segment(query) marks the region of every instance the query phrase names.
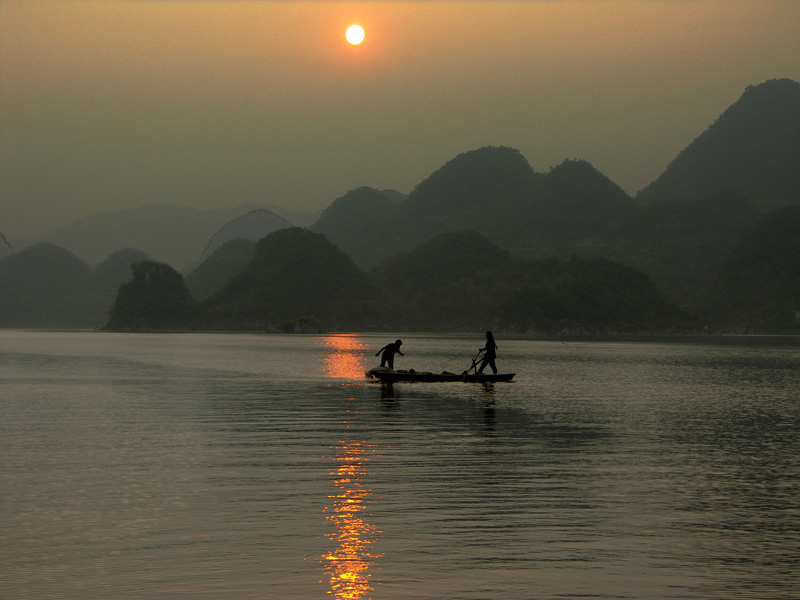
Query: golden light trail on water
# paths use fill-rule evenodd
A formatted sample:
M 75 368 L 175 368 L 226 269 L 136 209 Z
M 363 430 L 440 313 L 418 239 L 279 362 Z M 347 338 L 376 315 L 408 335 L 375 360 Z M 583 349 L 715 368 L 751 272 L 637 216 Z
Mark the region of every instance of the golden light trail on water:
M 368 600 L 369 595 L 374 589 L 370 581 L 371 575 L 370 571 L 379 556 L 371 551 L 380 531 L 365 520 L 368 516 L 367 509 L 373 493 L 367 485 L 367 466 L 376 448 L 366 440 L 356 410 L 348 410 L 347 417 L 340 422 L 346 431 L 335 447 L 335 454 L 331 457 L 335 467 L 330 474 L 336 491 L 328 496 L 329 504 L 325 509 L 325 520 L 332 530 L 325 536 L 330 540 L 332 549 L 322 555 L 323 568 L 328 577 L 330 589 L 327 593 L 337 600 Z M 334 379 L 363 379 L 365 371 L 365 351 L 368 346 L 352 335 L 335 335 L 322 337 L 322 343 L 328 350 L 322 362 L 323 371 L 327 377 Z
M 354 335 L 341 334 L 322 337 L 322 343 L 329 351 L 324 355 L 322 368 L 326 377 L 336 379 L 363 379 L 366 371 L 365 352 L 367 345 L 363 343 Z
M 351 435 L 337 444 L 337 454 L 333 459 L 338 466 L 331 474 L 337 491 L 328 497 L 332 504 L 326 508 L 326 522 L 333 526 L 333 531 L 326 536 L 335 543 L 335 548 L 323 555 L 330 586 L 329 594 L 338 600 L 357 600 L 365 597 L 375 589 L 370 582 L 371 575 L 370 571 L 379 555 L 372 553 L 372 547 L 381 531 L 366 521 L 368 507 L 372 493 L 365 483 L 365 479 L 368 474 L 366 467 L 375 448 L 359 436 Z M 349 419 L 342 421 L 349 429 L 357 424 L 357 413 L 352 413 Z

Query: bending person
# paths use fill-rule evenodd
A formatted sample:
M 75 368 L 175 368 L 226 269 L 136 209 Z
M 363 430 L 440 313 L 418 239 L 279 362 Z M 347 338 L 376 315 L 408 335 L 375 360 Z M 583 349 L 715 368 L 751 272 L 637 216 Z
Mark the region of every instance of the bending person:
M 399 339 L 393 343 L 389 343 L 378 351 L 374 356 L 378 356 L 382 352 L 380 367 L 388 366 L 389 369 L 394 369 L 394 355 L 398 354 L 404 357 L 404 353 L 399 350 L 403 342 Z

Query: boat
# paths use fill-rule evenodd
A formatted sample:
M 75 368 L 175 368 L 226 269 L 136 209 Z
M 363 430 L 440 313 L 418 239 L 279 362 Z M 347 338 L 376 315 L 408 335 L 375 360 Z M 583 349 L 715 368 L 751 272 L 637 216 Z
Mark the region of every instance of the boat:
M 407 370 L 394 370 L 383 367 L 376 367 L 366 372 L 367 377 L 377 379 L 382 383 L 407 382 L 462 382 L 477 383 L 510 382 L 516 373 L 466 373 L 458 374 L 445 371 L 441 373 L 435 373 L 423 371 Z

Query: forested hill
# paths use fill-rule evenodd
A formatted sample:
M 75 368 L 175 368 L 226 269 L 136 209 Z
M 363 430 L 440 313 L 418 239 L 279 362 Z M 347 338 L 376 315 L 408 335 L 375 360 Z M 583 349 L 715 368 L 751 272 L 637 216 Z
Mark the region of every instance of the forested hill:
M 749 198 L 759 210 L 764 211 L 787 205 L 800 203 L 800 83 L 789 79 L 776 79 L 748 88 L 737 102 L 728 108 L 717 120 L 670 163 L 663 174 L 639 193 L 636 198 L 643 202 L 677 199 L 698 199 L 720 192 L 736 192 Z
M 344 252 L 332 244 L 323 235 L 299 228 L 290 228 L 277 231 L 258 241 L 252 260 L 219 291 L 205 302 L 202 327 L 207 329 L 242 330 L 271 330 L 277 328 L 294 329 L 293 322 L 310 318 L 317 324 L 316 328 L 326 330 L 367 330 L 384 328 L 387 324 L 383 295 L 364 273 L 358 269 Z
M 357 190 L 334 203 L 312 228 L 333 240 L 362 268 L 370 268 L 382 260 L 414 248 L 441 233 L 458 230 L 474 230 L 515 253 L 530 257 L 544 255 L 605 230 L 632 209 L 634 202 L 621 188 L 584 161 L 566 161 L 545 174 L 535 172 L 518 150 L 504 147 L 485 147 L 458 155 L 420 183 L 404 202 L 392 207 L 374 190 Z
M 605 259 L 586 260 L 575 257 L 565 261 L 555 259 L 527 260 L 517 258 L 476 232 L 449 232 L 436 237 L 410 252 L 384 262 L 372 270 L 373 279 L 387 292 L 396 314 L 403 315 L 399 327 L 438 331 L 478 331 L 488 329 L 517 333 L 557 334 L 677 332 L 690 329 L 693 325 L 689 318 L 662 294 L 645 274 Z
M 727 257 L 713 284 L 708 289 L 713 295 L 707 300 L 708 312 L 707 319 L 713 328 L 739 333 L 800 333 L 800 206 L 791 206 L 772 211 L 749 228 Z

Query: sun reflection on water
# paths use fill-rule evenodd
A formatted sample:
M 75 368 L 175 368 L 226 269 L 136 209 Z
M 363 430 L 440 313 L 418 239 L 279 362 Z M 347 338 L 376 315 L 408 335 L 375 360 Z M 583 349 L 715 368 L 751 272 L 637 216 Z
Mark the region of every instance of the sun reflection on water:
M 336 378 L 355 379 L 364 378 L 366 368 L 365 351 L 368 347 L 354 335 L 350 334 L 324 336 L 320 342 L 329 349 L 322 359 L 324 374 L 330 378 Z
M 336 467 L 331 473 L 336 492 L 328 496 L 331 503 L 325 510 L 328 514 L 325 520 L 334 530 L 326 535 L 335 547 L 323 555 L 325 571 L 329 578 L 331 595 L 338 600 L 356 600 L 367 597 L 374 589 L 370 582 L 370 570 L 379 556 L 371 551 L 381 531 L 365 520 L 369 517 L 367 510 L 372 494 L 365 481 L 368 475 L 366 467 L 375 451 L 374 446 L 363 439 L 362 428 L 357 424 L 358 418 L 356 411 L 348 411 L 348 418 L 341 422 L 347 427 L 347 436 L 336 444 L 336 455 L 332 457 Z

